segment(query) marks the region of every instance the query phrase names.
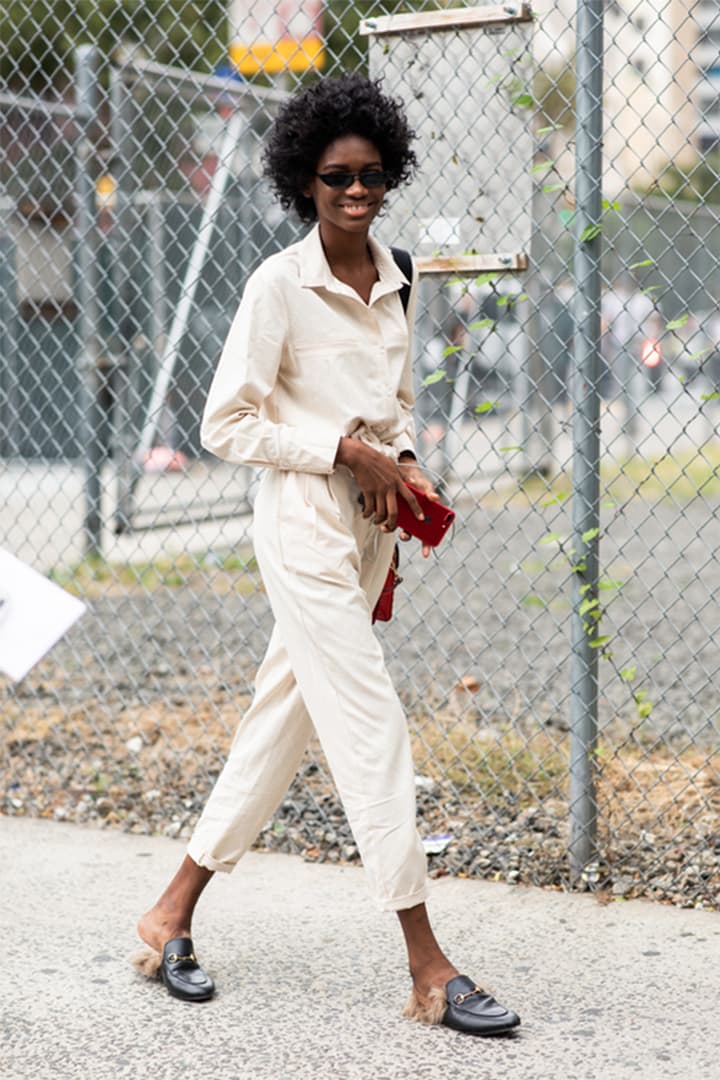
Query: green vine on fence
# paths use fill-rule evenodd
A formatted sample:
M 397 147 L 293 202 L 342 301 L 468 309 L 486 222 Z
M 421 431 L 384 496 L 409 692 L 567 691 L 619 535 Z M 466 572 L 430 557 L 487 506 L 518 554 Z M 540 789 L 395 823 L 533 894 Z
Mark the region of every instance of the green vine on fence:
M 615 663 L 611 649 L 612 635 L 601 633 L 601 621 L 607 612 L 598 595 L 594 595 L 595 586 L 589 582 L 580 587 L 581 600 L 577 610 L 590 648 L 599 650 L 599 655 L 611 663 L 620 680 L 629 685 L 638 718 L 644 720 L 649 716 L 654 707 L 646 689 L 631 689 L 637 674 L 635 665 L 619 668 Z M 566 549 L 563 534 L 550 531 L 538 541 L 540 545 L 557 544 L 562 559 L 572 574 L 583 574 L 587 572 L 587 559 L 585 550 L 579 553 L 572 546 Z M 619 592 L 627 582 L 608 577 L 601 577 L 597 584 L 597 592 L 612 591 Z M 581 536 L 582 544 L 587 545 L 600 536 L 600 528 L 594 527 L 585 531 Z M 569 496 L 569 492 L 561 492 L 541 505 L 547 506 L 561 501 Z

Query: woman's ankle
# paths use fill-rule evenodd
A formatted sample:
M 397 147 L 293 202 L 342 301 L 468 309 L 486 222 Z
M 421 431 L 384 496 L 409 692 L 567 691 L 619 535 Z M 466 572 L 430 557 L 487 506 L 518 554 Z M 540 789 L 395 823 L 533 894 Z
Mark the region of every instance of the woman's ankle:
M 137 932 L 143 942 L 160 953 L 167 941 L 183 937 L 191 937 L 191 917 L 184 913 L 166 912 L 157 904 L 142 915 L 137 924 Z
M 444 955 L 430 960 L 412 963 L 410 967 L 410 973 L 416 992 L 424 997 L 428 994 L 431 988 L 436 987 L 444 989 L 448 981 L 457 975 L 458 971 Z

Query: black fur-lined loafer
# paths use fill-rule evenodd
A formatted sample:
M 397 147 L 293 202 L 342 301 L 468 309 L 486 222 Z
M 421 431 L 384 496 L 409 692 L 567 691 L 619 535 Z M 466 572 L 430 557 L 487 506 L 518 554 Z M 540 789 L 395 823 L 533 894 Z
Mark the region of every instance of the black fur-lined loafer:
M 480 988 L 468 976 L 460 975 L 450 980 L 444 988 L 433 987 L 428 996 L 427 1004 L 422 1005 L 413 989 L 403 1012 L 404 1016 L 422 1023 L 434 1025 L 443 1025 L 464 1033 L 482 1036 L 498 1035 L 510 1032 L 520 1024 L 519 1016 L 496 1001 L 494 997 Z
M 159 976 L 170 994 L 182 1000 L 196 1002 L 208 1000 L 215 994 L 215 986 L 213 980 L 200 966 L 195 955 L 191 937 L 168 940 L 164 947 L 159 972 Z
M 446 993 L 447 1007 L 441 1023 L 455 1030 L 476 1035 L 489 1035 L 504 1034 L 519 1026 L 520 1018 L 516 1013 L 500 1004 L 492 995 L 477 987 L 471 978 L 460 974 L 446 984 Z

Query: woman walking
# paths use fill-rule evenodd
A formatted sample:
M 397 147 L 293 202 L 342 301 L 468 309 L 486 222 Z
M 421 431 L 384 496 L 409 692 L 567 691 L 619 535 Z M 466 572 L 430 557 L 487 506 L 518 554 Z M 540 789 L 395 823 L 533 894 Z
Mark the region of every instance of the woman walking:
M 304 239 L 266 260 L 249 278 L 211 386 L 201 430 L 204 447 L 229 462 L 265 467 L 254 510 L 254 548 L 276 623 L 257 676 L 253 701 L 238 727 L 227 762 L 209 798 L 175 878 L 137 926 L 148 949 L 142 970 L 159 973 L 171 995 L 197 1002 L 211 997 L 215 986 L 196 959 L 190 932 L 195 905 L 214 872 L 230 872 L 276 809 L 297 770 L 314 727 L 327 758 L 375 897 L 384 910 L 397 912 L 406 942 L 412 989 L 404 1015 L 479 1035 L 503 1033 L 517 1026 L 519 1018 L 455 969 L 434 938 L 426 908 L 426 857 L 416 829 L 414 775 L 406 720 L 370 622 L 391 562 L 399 497 L 422 519 L 421 509 L 406 483 L 435 495 L 415 459 L 409 333 L 417 285 L 412 283 L 407 318 L 399 294 L 410 284 L 389 252 L 368 234 L 388 192 L 408 180 L 416 163 L 408 123 L 398 103 L 383 94 L 378 84 L 359 76 L 323 80 L 287 101 L 276 118 L 265 152 L 265 170 L 281 202 L 312 227 Z

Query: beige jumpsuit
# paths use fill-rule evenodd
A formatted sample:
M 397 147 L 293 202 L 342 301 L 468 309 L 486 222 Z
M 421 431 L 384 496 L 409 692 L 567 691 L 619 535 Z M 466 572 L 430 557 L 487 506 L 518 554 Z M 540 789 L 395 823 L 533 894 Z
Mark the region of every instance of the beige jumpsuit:
M 358 487 L 349 470 L 333 464 L 340 436 L 356 436 L 394 457 L 413 446 L 412 387 L 408 325 L 398 293 L 405 280 L 387 250 L 369 240 L 379 277 L 366 306 L 354 291 L 331 275 L 316 226 L 303 241 L 270 258 L 250 277 L 215 374 L 203 419 L 202 444 L 227 461 L 266 467 L 255 504 L 253 545 L 276 622 L 266 654 L 257 673 L 254 699 L 235 734 L 229 758 L 211 794 L 187 849 L 194 862 L 213 870 L 230 871 L 275 811 L 300 763 L 314 726 L 327 758 L 375 896 L 386 911 L 411 907 L 426 899 L 426 858 L 416 829 L 414 775 L 406 720 L 371 625 L 371 612 L 386 576 L 395 539 L 362 517 Z M 414 289 L 408 311 L 412 318 Z

